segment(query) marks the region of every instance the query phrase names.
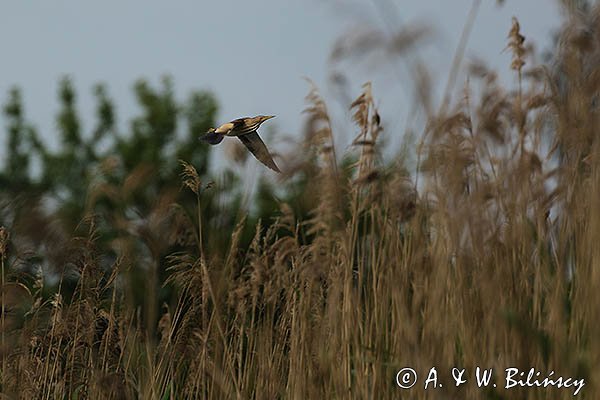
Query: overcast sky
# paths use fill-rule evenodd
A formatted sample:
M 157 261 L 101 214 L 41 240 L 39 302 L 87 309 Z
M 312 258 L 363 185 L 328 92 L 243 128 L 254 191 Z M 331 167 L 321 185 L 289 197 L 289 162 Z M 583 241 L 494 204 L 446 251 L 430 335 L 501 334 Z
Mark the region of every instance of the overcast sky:
M 15 84 L 23 90 L 27 116 L 51 144 L 54 135 L 57 85 L 60 76 L 70 75 L 79 91 L 78 104 L 83 116 L 84 128 L 90 128 L 93 114 L 92 87 L 96 82 L 107 82 L 111 97 L 116 101 L 120 128 L 124 127 L 137 110 L 131 88 L 136 79 L 145 78 L 156 85 L 165 73 L 173 77 L 178 97 L 182 100 L 192 89 L 208 89 L 214 92 L 220 104 L 219 122 L 239 117 L 260 114 L 275 114 L 278 118 L 272 122 L 282 134 L 296 135 L 300 131 L 307 85 L 302 76 L 310 77 L 319 86 L 338 120 L 344 120 L 342 104 L 338 104 L 327 78 L 331 74 L 330 52 L 336 39 L 357 26 L 372 26 L 389 29 L 389 20 L 404 24 L 418 21 L 430 24 L 435 28 L 435 37 L 424 54 L 432 59 L 430 67 L 437 82 L 444 85 L 452 58 L 473 0 L 434 1 L 430 0 L 258 0 L 254 1 L 130 0 L 105 0 L 101 2 L 85 2 L 73 0 L 0 2 L 0 99 L 5 102 L 9 88 Z M 550 32 L 559 26 L 559 10 L 554 0 L 507 0 L 501 8 L 492 0 L 483 0 L 468 46 L 467 59 L 478 56 L 499 69 L 504 79 L 509 79 L 510 54 L 503 52 L 512 15 L 519 17 L 523 34 L 541 49 L 550 46 Z M 410 86 L 400 81 L 410 77 L 366 64 L 342 70 L 352 83 L 351 94 L 355 98 L 363 81 L 373 80 L 374 94 L 381 106 L 383 121 L 391 132 L 402 125 L 408 111 L 400 99 Z M 388 18 L 375 4 L 386 4 L 385 10 L 394 10 L 393 20 Z M 5 141 L 3 129 L 0 140 Z

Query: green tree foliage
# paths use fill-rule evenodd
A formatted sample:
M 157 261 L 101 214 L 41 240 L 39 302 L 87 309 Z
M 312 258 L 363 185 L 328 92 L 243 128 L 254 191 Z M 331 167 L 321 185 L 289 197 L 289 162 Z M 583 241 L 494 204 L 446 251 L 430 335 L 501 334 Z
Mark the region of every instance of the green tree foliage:
M 13 243 L 24 253 L 36 256 L 44 267 L 61 275 L 73 276 L 68 260 L 69 247 L 65 244 L 85 219 L 94 216 L 102 254 L 113 254 L 113 258 L 105 260 L 106 273 L 110 272 L 114 259 L 127 258 L 135 296 L 141 302 L 145 291 L 151 293 L 160 289 L 166 264 L 163 259 L 167 254 L 186 245 L 186 235 L 193 227 L 186 227 L 181 216 L 195 205 L 193 197 L 181 190 L 179 159 L 191 163 L 204 177 L 209 171 L 209 150 L 197 138 L 213 124 L 218 105 L 213 95 L 204 91 L 193 91 L 185 101 L 176 100 L 172 79 L 164 78 L 158 88 L 141 79 L 133 87 L 140 114 L 133 118 L 127 131 L 121 133 L 117 127 L 117 114 L 105 84 L 96 85 L 93 89 L 96 105 L 95 121 L 91 124 L 82 123 L 77 105 L 77 93 L 71 80 L 65 76 L 58 85 L 58 110 L 56 118 L 56 132 L 40 134 L 27 122 L 20 90 L 12 88 L 4 107 L 4 116 L 7 134 L 6 159 L 0 171 L 3 211 L 0 217 L 0 225 L 10 226 L 13 231 Z M 163 230 L 157 228 L 162 224 L 181 224 L 181 237 L 162 237 Z M 208 211 L 213 208 L 210 197 L 205 206 Z M 174 210 L 174 203 L 180 204 L 181 210 Z M 144 260 L 163 260 L 149 264 Z M 158 307 L 154 296 L 152 307 Z M 84 131 L 84 126 L 91 126 L 90 131 Z M 145 277 L 149 274 L 152 278 L 149 283 Z M 54 136 L 58 143 L 51 143 Z M 75 282 L 80 271 L 76 271 Z
M 5 190 L 23 190 L 30 184 L 29 173 L 30 155 L 29 157 L 27 138 L 32 129 L 26 125 L 23 113 L 23 107 L 21 95 L 18 89 L 14 88 L 10 92 L 8 100 L 4 108 L 4 114 L 6 118 L 8 138 L 6 155 L 7 159 L 0 177 L 0 182 Z

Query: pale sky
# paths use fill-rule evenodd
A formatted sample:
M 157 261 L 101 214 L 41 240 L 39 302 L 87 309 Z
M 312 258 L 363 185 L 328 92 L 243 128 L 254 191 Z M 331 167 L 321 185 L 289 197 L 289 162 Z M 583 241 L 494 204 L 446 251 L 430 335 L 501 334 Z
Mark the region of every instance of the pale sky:
M 105 0 L 101 2 L 85 2 L 73 0 L 0 2 L 0 100 L 5 103 L 10 86 L 17 85 L 23 90 L 27 117 L 49 143 L 53 143 L 57 97 L 57 84 L 61 76 L 70 75 L 78 91 L 78 103 L 85 129 L 91 129 L 93 110 L 92 86 L 99 81 L 107 83 L 110 96 L 116 101 L 119 125 L 123 131 L 137 111 L 132 90 L 135 79 L 145 78 L 157 86 L 164 74 L 172 75 L 179 100 L 184 99 L 192 89 L 208 89 L 214 92 L 220 105 L 219 122 L 257 114 L 273 114 L 278 116 L 272 122 L 277 133 L 295 136 L 301 131 L 307 86 L 302 77 L 309 77 L 319 86 L 329 105 L 340 131 L 351 130 L 346 113 L 327 78 L 331 74 L 330 52 L 337 38 L 358 26 L 373 26 L 389 30 L 391 20 L 401 25 L 417 21 L 431 24 L 436 34 L 421 55 L 431 61 L 430 68 L 438 85 L 443 87 L 472 0 L 361 0 L 271 0 L 239 1 L 225 0 L 212 2 L 185 0 Z M 559 8 L 554 0 L 507 0 L 501 8 L 492 0 L 483 0 L 468 45 L 466 60 L 476 56 L 498 68 L 502 77 L 509 80 L 510 54 L 503 51 L 513 15 L 519 18 L 523 34 L 540 49 L 549 48 L 551 31 L 559 26 Z M 352 83 L 350 96 L 356 97 L 363 82 L 371 79 L 386 131 L 394 135 L 403 129 L 409 111 L 405 100 L 410 97 L 410 77 L 405 73 L 390 72 L 392 68 L 376 68 L 368 62 L 349 66 L 343 71 Z M 384 4 L 395 15 L 383 15 L 378 5 Z M 0 140 L 5 141 L 5 131 L 1 129 Z

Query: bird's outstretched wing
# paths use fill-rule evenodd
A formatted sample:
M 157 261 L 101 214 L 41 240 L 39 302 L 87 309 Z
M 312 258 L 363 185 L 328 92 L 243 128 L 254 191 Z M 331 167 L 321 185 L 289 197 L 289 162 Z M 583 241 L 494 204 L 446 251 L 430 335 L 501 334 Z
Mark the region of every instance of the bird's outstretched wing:
M 225 135 L 215 133 L 213 132 L 209 132 L 204 135 L 200 137 L 200 139 L 207 142 L 212 145 L 214 145 L 218 144 L 223 140 L 224 136 Z
M 266 147 L 264 143 L 260 138 L 256 131 L 254 131 L 244 135 L 238 136 L 242 142 L 258 160 L 271 169 L 277 172 L 281 172 L 275 163 Z

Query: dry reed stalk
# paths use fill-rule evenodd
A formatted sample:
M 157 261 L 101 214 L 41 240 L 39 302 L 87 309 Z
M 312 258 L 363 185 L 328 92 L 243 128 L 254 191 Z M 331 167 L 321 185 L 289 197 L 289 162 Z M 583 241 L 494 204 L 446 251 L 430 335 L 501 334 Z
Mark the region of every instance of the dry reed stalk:
M 6 254 L 9 238 L 9 233 L 3 225 L 0 229 L 0 253 L 1 275 L 0 289 L 1 295 L 1 306 L 0 313 L 1 322 L 0 326 L 1 332 L 0 350 L 2 359 L 2 377 L 1 379 L 2 385 L 4 388 L 7 368 L 6 359 L 6 352 L 7 352 L 5 339 L 6 323 L 5 317 L 6 313 L 5 286 L 5 264 Z

